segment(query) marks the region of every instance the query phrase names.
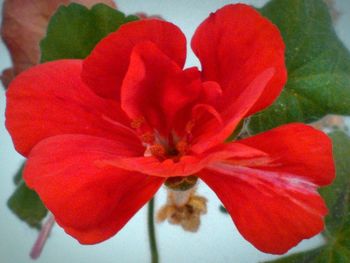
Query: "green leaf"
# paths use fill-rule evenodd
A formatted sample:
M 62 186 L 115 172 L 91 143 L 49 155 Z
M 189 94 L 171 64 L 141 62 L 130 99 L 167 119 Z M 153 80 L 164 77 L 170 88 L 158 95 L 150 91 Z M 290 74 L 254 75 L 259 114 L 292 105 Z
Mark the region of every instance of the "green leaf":
M 221 213 L 228 214 L 228 212 L 224 206 L 222 205 L 220 205 L 219 208 L 219 210 Z
M 328 235 L 342 235 L 346 233 L 342 231 L 347 230 L 348 235 L 347 236 L 349 243 L 350 241 L 350 139 L 344 132 L 338 131 L 330 134 L 333 141 L 333 152 L 336 164 L 337 175 L 336 179 L 332 185 L 321 189 L 321 193 L 325 200 L 330 211 L 329 215 L 326 219 L 327 231 Z M 350 243 L 348 248 L 350 254 Z
M 123 24 L 128 22 L 137 20 L 139 18 L 135 16 L 126 16 L 122 13 L 104 4 L 98 4 L 92 7 L 90 10 L 82 5 L 73 3 L 68 6 L 61 6 L 52 17 L 49 23 L 46 37 L 42 40 L 40 45 L 42 54 L 41 61 L 44 62 L 60 59 L 69 58 L 85 58 L 100 40 L 105 37 L 110 33 L 115 31 Z
M 43 204 L 38 195 L 33 191 L 28 188 L 22 178 L 22 173 L 24 165 L 22 165 L 19 170 L 14 177 L 14 181 L 17 187 L 15 191 L 9 199 L 7 204 L 11 211 L 19 218 L 27 223 L 30 227 L 40 228 L 41 222 L 47 214 L 47 208 Z
M 22 178 L 23 171 L 25 164 L 24 162 L 23 162 L 15 175 L 13 179 L 15 185 L 17 186 L 23 181 Z
M 259 11 L 279 27 L 286 45 L 286 61 L 288 72 L 288 81 L 278 100 L 269 108 L 251 117 L 249 129 L 255 133 L 271 129 L 285 123 L 296 122 L 311 122 L 317 120 L 327 114 L 332 114 L 350 115 L 350 53 L 338 38 L 334 30 L 327 6 L 323 0 L 272 0 Z
M 313 250 L 296 254 L 270 262 L 279 263 L 346 263 L 350 262 L 350 138 L 343 132 L 338 131 L 333 133 L 329 136 L 333 139 L 333 149 L 336 166 L 337 176 L 333 184 L 332 185 L 321 189 L 321 193 L 325 200 L 329 209 L 329 213 L 326 219 L 326 229 L 323 234 L 326 240 L 326 244 Z

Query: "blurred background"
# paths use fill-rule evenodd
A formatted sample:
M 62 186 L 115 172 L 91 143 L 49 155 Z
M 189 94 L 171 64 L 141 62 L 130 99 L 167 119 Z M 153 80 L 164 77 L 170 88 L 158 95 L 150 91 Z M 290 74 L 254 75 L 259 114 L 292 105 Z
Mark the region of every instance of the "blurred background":
M 261 262 L 275 257 L 258 251 L 239 234 L 229 216 L 219 211 L 220 203 L 215 194 L 203 184 L 200 184 L 198 192 L 209 200 L 208 205 L 208 213 L 202 217 L 200 229 L 197 233 L 184 232 L 182 228 L 164 223 L 156 225 L 157 239 L 161 263 L 199 263 L 211 262 L 222 263 L 227 262 L 250 263 Z M 50 263 L 73 262 L 92 263 L 99 262 L 104 263 L 121 262 L 150 262 L 149 243 L 147 233 L 147 224 L 146 211 L 145 206 L 116 236 L 100 244 L 92 246 L 82 246 L 74 239 L 69 236 L 59 227 L 55 226 L 44 250 L 37 262 Z M 23 160 L 21 156 L 15 152 L 10 138 L 4 126 L 5 96 L 4 89 L 0 88 L 0 220 L 0 263 L 24 263 L 33 261 L 29 258 L 30 250 L 38 235 L 38 231 L 29 227 L 18 219 L 7 207 L 6 202 L 14 190 L 13 177 Z M 119 10 L 127 14 L 142 12 L 152 15 L 160 15 L 165 19 L 179 26 L 190 40 L 196 28 L 208 15 L 224 5 L 237 2 L 225 0 L 146 0 L 118 0 L 116 4 Z M 332 1 L 335 27 L 338 34 L 348 48 L 350 48 L 350 0 L 338 0 Z M 297 247 L 291 250 L 290 253 L 301 251 L 318 246 L 323 242 L 322 237 L 318 236 L 303 242 Z M 11 66 L 11 62 L 7 50 L 1 40 L 0 45 L 0 71 Z M 166 195 L 164 189 L 160 189 L 156 197 L 156 209 L 165 203 Z M 188 52 L 187 66 L 200 66 L 189 47 Z M 260 7 L 268 1 L 262 0 L 240 1 Z M 1 9 L 4 0 L 0 0 Z

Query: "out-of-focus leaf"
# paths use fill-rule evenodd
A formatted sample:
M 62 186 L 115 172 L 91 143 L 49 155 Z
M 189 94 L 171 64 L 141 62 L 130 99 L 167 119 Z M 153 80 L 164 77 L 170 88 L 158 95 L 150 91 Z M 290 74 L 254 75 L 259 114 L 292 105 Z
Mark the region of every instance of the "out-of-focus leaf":
M 288 82 L 277 101 L 267 109 L 251 117 L 249 128 L 251 132 L 258 133 L 278 126 L 282 124 L 293 122 L 314 122 L 328 113 L 350 115 L 350 53 L 339 40 L 334 30 L 327 6 L 323 0 L 273 0 L 261 9 L 261 13 L 268 18 L 279 27 L 286 45 L 286 62 L 288 70 Z
M 223 205 L 220 205 L 219 207 L 219 211 L 225 214 L 229 214 L 228 213 L 226 209 Z
M 323 234 L 325 238 L 326 244 L 313 250 L 296 254 L 279 259 L 271 262 L 278 263 L 346 263 L 350 262 L 350 139 L 345 133 L 338 131 L 333 133 L 329 136 L 333 139 L 333 148 L 336 165 L 337 175 L 335 182 L 330 186 L 321 189 L 321 193 L 325 200 L 329 209 L 329 214 L 326 218 L 326 229 Z
M 78 4 L 71 4 L 68 6 L 63 6 L 59 8 L 50 21 L 46 37 L 42 40 L 41 45 L 42 56 L 41 60 L 43 62 L 67 58 L 85 58 L 91 51 L 99 41 L 110 33 L 118 29 L 123 24 L 132 21 L 138 20 L 138 16 L 126 16 L 122 13 L 103 4 L 98 4 L 94 6 L 90 10 L 83 6 Z
M 22 175 L 25 163 L 24 161 L 23 163 L 18 170 L 13 179 L 14 182 L 17 187 L 23 180 L 22 177 Z
M 24 165 L 22 165 L 14 177 L 14 181 L 17 186 L 15 192 L 11 196 L 8 201 L 8 206 L 13 213 L 19 218 L 27 223 L 31 227 L 39 228 L 43 219 L 44 219 L 47 214 L 47 210 L 37 194 L 26 186 L 25 182 L 22 179 L 22 173 Z

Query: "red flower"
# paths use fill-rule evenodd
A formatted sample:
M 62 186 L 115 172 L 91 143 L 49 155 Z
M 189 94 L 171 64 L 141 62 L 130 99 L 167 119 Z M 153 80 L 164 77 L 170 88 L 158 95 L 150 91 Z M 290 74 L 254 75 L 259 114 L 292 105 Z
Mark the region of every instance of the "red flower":
M 147 20 L 128 23 L 101 41 L 86 60 L 61 60 L 37 66 L 23 73 L 14 80 L 7 93 L 6 125 L 13 138 L 16 149 L 28 159 L 24 174 L 25 182 L 37 192 L 65 231 L 85 245 L 100 242 L 116 234 L 138 210 L 151 198 L 167 178 L 196 175 L 212 188 L 226 207 L 238 229 L 245 238 L 260 250 L 271 253 L 284 253 L 303 239 L 309 238 L 322 231 L 327 210 L 316 188 L 331 183 L 334 177 L 334 169 L 330 139 L 323 133 L 303 124 L 289 124 L 250 138 L 228 143 L 223 143 L 242 119 L 265 108 L 275 100 L 286 81 L 286 71 L 284 61 L 284 44 L 277 28 L 247 5 L 227 5 L 208 17 L 197 29 L 191 44 L 202 65 L 202 72 L 195 68 L 183 69 L 186 55 L 186 43 L 184 35 L 175 25 L 161 20 Z

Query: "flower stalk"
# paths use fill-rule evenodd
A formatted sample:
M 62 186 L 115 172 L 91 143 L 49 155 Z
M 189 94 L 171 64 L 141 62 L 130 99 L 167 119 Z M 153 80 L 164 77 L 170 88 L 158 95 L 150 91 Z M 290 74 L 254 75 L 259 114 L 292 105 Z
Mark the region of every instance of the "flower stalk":
M 148 231 L 150 244 L 151 258 L 151 263 L 158 263 L 159 261 L 159 256 L 157 246 L 155 230 L 154 219 L 154 198 L 153 198 L 149 201 L 148 206 Z

